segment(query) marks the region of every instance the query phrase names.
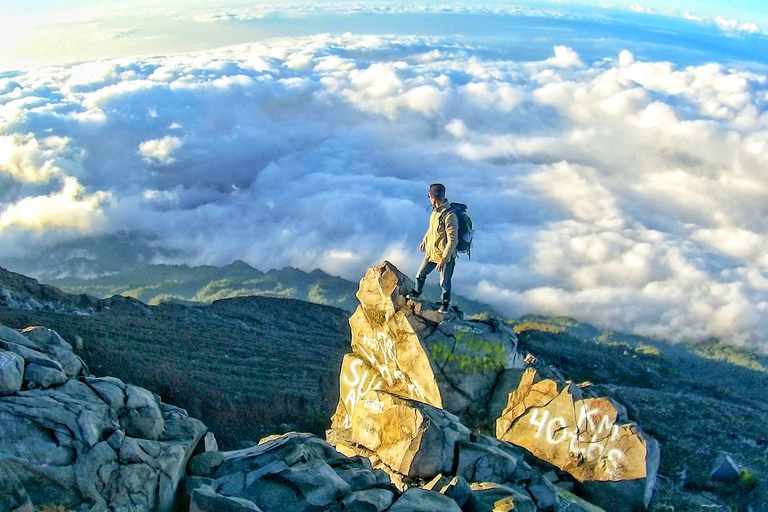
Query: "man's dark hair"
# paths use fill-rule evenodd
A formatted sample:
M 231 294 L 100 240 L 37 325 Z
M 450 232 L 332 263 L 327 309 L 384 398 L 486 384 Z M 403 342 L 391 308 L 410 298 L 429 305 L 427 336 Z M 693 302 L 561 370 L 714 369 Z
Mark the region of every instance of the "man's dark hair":
M 446 191 L 445 186 L 439 183 L 436 183 L 431 185 L 429 189 L 429 193 L 438 200 L 444 200 Z

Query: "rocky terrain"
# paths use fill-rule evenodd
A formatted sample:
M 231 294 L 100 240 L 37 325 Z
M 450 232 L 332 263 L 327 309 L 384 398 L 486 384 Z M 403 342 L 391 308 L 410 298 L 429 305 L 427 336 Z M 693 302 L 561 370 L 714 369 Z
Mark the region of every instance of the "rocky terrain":
M 157 393 L 157 403 L 183 407 L 215 432 L 223 449 L 234 449 L 274 431 L 296 429 L 323 435 L 342 395 L 338 379 L 350 344 L 349 312 L 293 300 L 258 297 L 229 299 L 208 305 L 164 304 L 150 307 L 136 300 L 117 297 L 109 299 L 70 295 L 14 273 L 0 271 L 0 323 L 18 330 L 37 324 L 52 328 L 74 345 L 74 354 L 84 360 L 94 378 L 110 376 Z M 517 352 L 544 376 L 573 381 L 590 396 L 606 396 L 625 406 L 627 415 L 661 444 L 660 468 L 650 509 L 655 511 L 686 510 L 768 510 L 765 479 L 768 474 L 768 428 L 765 424 L 768 382 L 759 358 L 747 359 L 751 368 L 701 356 L 688 349 L 587 328 L 570 320 L 537 318 L 513 322 L 517 335 Z M 366 475 L 364 487 L 337 485 L 327 498 L 338 504 L 352 493 L 363 492 L 346 502 L 385 500 L 391 492 L 393 504 L 416 496 L 384 482 L 381 476 L 358 459 L 304 447 L 322 441 L 290 437 L 271 441 L 247 455 L 240 449 L 222 458 L 240 468 L 252 456 L 262 461 L 246 471 L 227 472 L 220 462 L 196 471 L 199 490 L 190 510 L 221 510 L 222 483 L 210 483 L 240 473 L 256 487 L 275 489 L 277 481 L 306 478 L 306 464 L 330 468 L 336 475 L 348 470 Z M 556 482 L 569 483 L 562 471 L 518 452 L 515 465 L 527 464 L 541 475 L 554 472 Z M 476 422 L 473 413 L 455 422 L 476 423 L 464 443 L 493 438 L 489 423 Z M 530 497 L 540 479 L 518 474 L 515 485 L 522 485 Z M 438 481 L 419 484 L 449 493 L 458 484 Z M 272 450 L 286 445 L 291 447 L 276 467 Z M 415 417 L 431 417 L 431 410 L 419 410 Z M 570 507 L 561 499 L 561 510 L 581 510 Z M 357 505 L 357 510 L 385 510 Z

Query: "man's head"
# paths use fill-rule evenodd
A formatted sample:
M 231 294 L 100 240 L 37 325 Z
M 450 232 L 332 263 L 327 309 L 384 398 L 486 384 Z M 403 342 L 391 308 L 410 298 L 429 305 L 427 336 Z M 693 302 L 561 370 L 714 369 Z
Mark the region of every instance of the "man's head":
M 439 183 L 435 183 L 430 186 L 429 191 L 429 195 L 430 201 L 433 205 L 438 204 L 442 204 L 445 200 L 445 193 L 446 191 L 444 185 Z

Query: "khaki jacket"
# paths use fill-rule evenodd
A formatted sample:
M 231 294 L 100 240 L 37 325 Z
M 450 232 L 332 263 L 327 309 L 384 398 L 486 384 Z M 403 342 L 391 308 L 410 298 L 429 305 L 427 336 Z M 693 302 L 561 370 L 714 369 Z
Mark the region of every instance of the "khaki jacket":
M 450 204 L 447 199 L 440 208 L 435 208 L 431 214 L 429 228 L 423 239 L 426 256 L 432 263 L 439 263 L 443 259 L 450 260 L 456 257 L 457 252 L 459 227 L 457 214 L 449 209 Z

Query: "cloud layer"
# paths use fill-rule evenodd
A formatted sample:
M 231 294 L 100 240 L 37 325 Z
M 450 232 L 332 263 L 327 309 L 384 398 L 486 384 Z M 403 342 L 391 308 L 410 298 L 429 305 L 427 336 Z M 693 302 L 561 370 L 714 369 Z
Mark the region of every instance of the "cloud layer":
M 419 264 L 418 246 L 428 221 L 426 189 L 434 180 L 446 183 L 449 199 L 468 203 L 477 231 L 472 261 L 460 260 L 455 279 L 456 292 L 492 304 L 511 317 L 531 312 L 571 316 L 613 329 L 677 340 L 721 338 L 732 344 L 765 348 L 768 319 L 768 78 L 753 70 L 713 64 L 689 67 L 642 61 L 626 50 L 609 60 L 589 62 L 571 48 L 555 46 L 547 59 L 521 63 L 510 48 L 471 44 L 447 38 L 322 36 L 272 41 L 198 53 L 30 70 L 0 80 L 0 259 L 87 234 L 129 231 L 156 236 L 165 246 L 181 250 L 180 262 L 223 265 L 240 258 L 260 269 L 289 265 L 309 270 L 318 268 L 356 281 L 369 265 L 388 259 L 410 274 Z

